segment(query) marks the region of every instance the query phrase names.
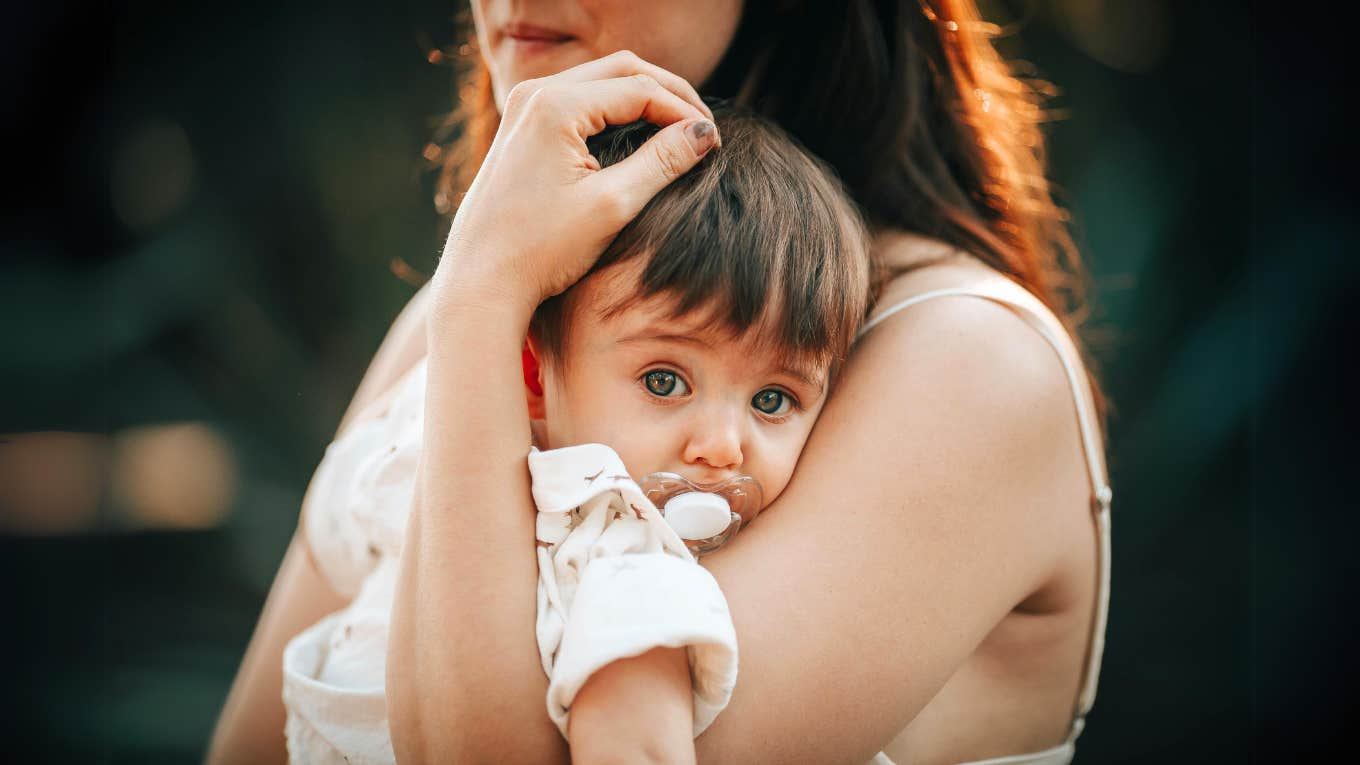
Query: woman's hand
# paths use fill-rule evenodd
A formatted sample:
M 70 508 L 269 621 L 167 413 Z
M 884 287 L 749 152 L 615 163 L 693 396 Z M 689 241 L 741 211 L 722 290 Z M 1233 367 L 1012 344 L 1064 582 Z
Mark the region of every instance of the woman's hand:
M 508 297 L 532 310 L 541 301 L 566 289 L 583 275 L 617 232 L 632 219 L 656 192 L 694 165 L 720 142 L 710 112 L 688 82 L 625 51 L 543 78 L 521 82 L 510 91 L 495 142 L 453 220 L 443 259 L 434 278 L 437 316 L 441 297 L 456 291 L 460 300 L 479 293 L 499 301 Z M 631 157 L 603 171 L 587 148 L 586 139 L 612 124 L 623 124 L 643 118 L 664 128 Z

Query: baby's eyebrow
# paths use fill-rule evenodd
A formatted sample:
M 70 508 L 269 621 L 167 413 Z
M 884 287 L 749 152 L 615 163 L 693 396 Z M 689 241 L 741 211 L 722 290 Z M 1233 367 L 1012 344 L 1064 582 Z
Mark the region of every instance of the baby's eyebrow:
M 704 341 L 693 335 L 682 335 L 670 333 L 658 333 L 648 330 L 642 331 L 619 339 L 617 343 L 654 342 L 677 342 L 705 347 L 709 347 L 711 343 Z
M 810 372 L 786 365 L 779 365 L 776 370 L 798 379 L 814 389 L 821 390 L 824 386 L 826 376 Z

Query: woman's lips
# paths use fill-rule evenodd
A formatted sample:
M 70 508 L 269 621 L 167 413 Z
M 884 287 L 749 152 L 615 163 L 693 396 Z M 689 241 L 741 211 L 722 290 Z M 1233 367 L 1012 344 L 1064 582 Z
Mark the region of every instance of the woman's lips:
M 516 49 L 527 53 L 544 51 L 574 39 L 571 35 L 553 29 L 524 24 L 510 24 L 504 28 L 503 33 L 505 37 Z

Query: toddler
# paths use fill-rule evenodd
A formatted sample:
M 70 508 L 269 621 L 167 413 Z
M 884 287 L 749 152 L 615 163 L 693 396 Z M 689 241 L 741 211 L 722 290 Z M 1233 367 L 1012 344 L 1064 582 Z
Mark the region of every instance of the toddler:
M 529 459 L 538 518 L 539 568 L 537 636 L 549 686 L 548 711 L 565 735 L 570 702 L 591 674 L 608 663 L 661 646 L 688 647 L 694 684 L 696 737 L 728 702 L 736 674 L 736 639 L 721 591 L 690 554 L 700 538 L 731 534 L 783 491 L 866 309 L 870 285 L 866 238 L 852 203 L 829 172 L 777 128 L 750 113 L 721 107 L 713 110 L 724 146 L 658 194 L 612 243 L 589 274 L 569 290 L 543 304 L 533 318 L 523 357 L 527 398 L 537 446 Z M 726 506 L 677 508 L 636 482 L 653 473 L 667 473 L 670 485 L 731 486 L 732 511 L 741 519 L 728 526 Z M 608 130 L 588 142 L 603 167 L 622 160 L 657 130 L 644 122 Z M 721 522 L 696 522 L 695 512 L 719 509 Z

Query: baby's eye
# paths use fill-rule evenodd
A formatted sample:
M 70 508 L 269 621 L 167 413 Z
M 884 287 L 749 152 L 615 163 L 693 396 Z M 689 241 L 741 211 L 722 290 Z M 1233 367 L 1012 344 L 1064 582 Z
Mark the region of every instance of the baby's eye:
M 765 389 L 756 394 L 751 401 L 753 407 L 765 414 L 777 416 L 787 414 L 791 411 L 793 404 L 792 396 L 784 392 L 776 389 Z
M 644 383 L 649 392 L 657 396 L 666 397 L 683 396 L 689 392 L 687 384 L 674 372 L 663 370 L 657 370 L 647 373 L 644 377 Z

